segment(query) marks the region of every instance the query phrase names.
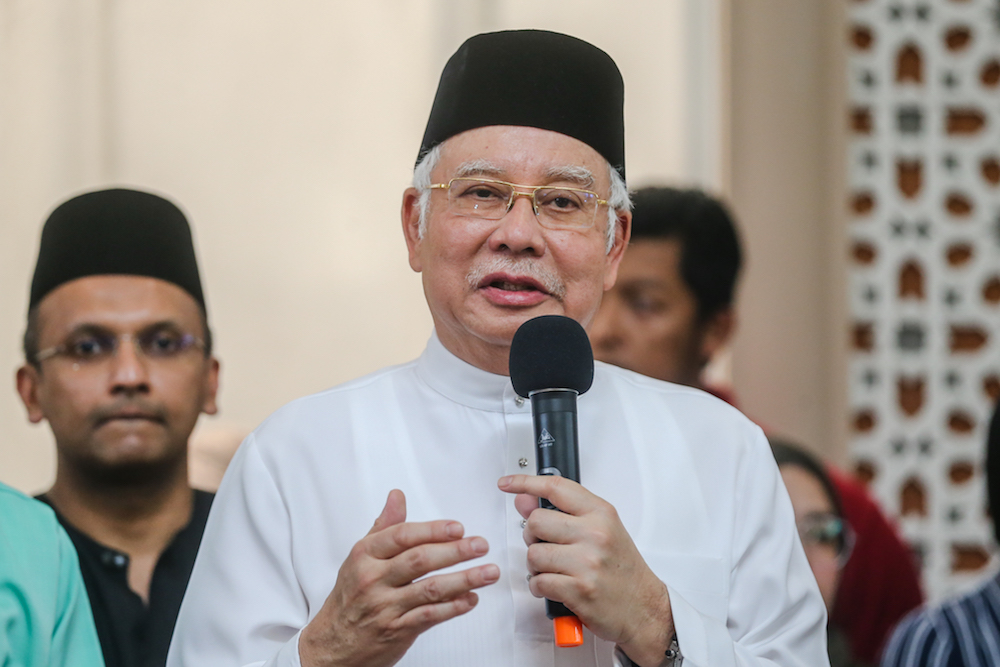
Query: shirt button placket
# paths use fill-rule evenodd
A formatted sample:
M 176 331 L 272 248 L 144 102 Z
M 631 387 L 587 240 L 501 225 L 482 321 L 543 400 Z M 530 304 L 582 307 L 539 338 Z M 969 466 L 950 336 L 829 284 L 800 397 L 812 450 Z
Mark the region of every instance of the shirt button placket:
M 530 612 L 537 607 L 537 601 L 530 593 L 527 578 L 527 548 L 523 540 L 524 520 L 514 506 L 514 500 L 511 496 L 507 502 L 507 560 L 510 576 L 510 584 L 514 600 L 515 620 L 515 632 L 531 634 L 534 621 Z M 534 459 L 534 439 L 530 403 L 515 395 L 512 388 L 508 388 L 504 402 L 507 433 L 506 454 L 508 474 L 533 474 Z

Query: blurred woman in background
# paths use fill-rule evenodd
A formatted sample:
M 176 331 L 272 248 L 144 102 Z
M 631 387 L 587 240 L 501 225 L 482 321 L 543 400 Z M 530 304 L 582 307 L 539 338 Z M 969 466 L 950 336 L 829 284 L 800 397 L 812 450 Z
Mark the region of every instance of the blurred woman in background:
M 842 569 L 850 554 L 853 543 L 853 534 L 843 515 L 840 500 L 823 464 L 802 448 L 785 441 L 771 437 L 769 442 L 792 503 L 799 535 L 829 614 L 834 605 Z M 845 638 L 834 626 L 828 626 L 828 642 L 831 667 L 865 667 L 863 663 L 852 658 Z

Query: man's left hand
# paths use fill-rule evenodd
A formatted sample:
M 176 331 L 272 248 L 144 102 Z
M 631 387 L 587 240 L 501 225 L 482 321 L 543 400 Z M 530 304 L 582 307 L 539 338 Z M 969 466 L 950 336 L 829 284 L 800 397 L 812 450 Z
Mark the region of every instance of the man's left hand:
M 528 546 L 527 564 L 531 575 L 529 586 L 533 595 L 564 603 L 598 637 L 616 643 L 633 662 L 644 667 L 662 664 L 674 628 L 667 588 L 646 564 L 612 505 L 571 480 L 555 476 L 515 475 L 499 479 L 499 489 L 517 495 L 514 506 L 525 519 L 524 538 Z M 546 498 L 562 511 L 540 509 L 538 498 Z

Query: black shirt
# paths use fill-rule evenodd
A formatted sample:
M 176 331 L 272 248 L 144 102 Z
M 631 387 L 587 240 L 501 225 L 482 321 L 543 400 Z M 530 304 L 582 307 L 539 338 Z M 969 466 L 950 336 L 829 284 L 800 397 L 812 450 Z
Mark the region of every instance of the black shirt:
M 157 562 L 152 576 L 148 606 L 129 586 L 127 577 L 129 556 L 97 542 L 70 524 L 56 511 L 58 519 L 70 537 L 78 553 L 81 571 L 90 601 L 106 667 L 161 667 L 165 665 L 170 641 L 182 598 L 190 576 L 214 495 L 203 491 L 194 490 L 193 510 L 189 523 L 177 533 Z M 51 505 L 45 495 L 37 498 Z

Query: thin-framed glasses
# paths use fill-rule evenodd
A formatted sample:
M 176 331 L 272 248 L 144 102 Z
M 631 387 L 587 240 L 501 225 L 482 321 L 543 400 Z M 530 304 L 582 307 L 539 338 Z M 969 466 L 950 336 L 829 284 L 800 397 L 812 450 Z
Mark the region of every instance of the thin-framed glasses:
M 807 549 L 814 547 L 819 547 L 831 550 L 837 560 L 838 567 L 843 567 L 849 558 L 854 546 L 855 538 L 853 531 L 850 526 L 843 518 L 829 512 L 815 512 L 807 515 L 797 522 L 797 527 L 803 546 Z
M 555 229 L 585 229 L 593 226 L 598 208 L 609 203 L 594 192 L 580 188 L 520 185 L 486 178 L 455 177 L 446 183 L 431 184 L 429 188 L 446 190 L 451 211 L 459 215 L 490 220 L 500 220 L 509 212 L 518 196 L 528 197 L 531 201 L 534 213 L 543 227 Z
M 34 356 L 36 364 L 54 357 L 64 357 L 77 364 L 97 365 L 106 362 L 115 356 L 121 344 L 132 343 L 139 355 L 152 360 L 162 360 L 173 359 L 192 349 L 204 350 L 205 342 L 194 334 L 180 332 L 168 327 L 159 327 L 133 334 L 129 333 L 115 334 L 99 328 L 88 327 L 74 333 L 63 343 L 40 351 Z

